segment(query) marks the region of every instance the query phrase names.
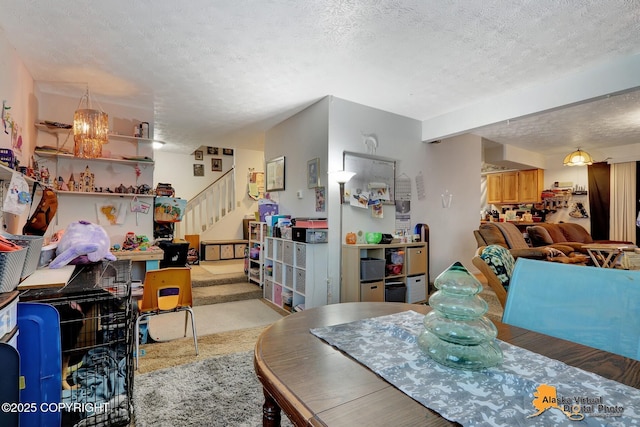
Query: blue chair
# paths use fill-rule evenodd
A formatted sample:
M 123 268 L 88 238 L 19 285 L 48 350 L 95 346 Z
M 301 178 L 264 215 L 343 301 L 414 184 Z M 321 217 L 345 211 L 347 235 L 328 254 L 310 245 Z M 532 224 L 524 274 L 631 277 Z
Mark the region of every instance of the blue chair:
M 515 266 L 510 282 L 503 318 L 504 323 L 524 328 L 635 359 L 640 361 L 640 271 L 615 269 L 608 269 L 555 263 L 526 259 L 519 259 Z

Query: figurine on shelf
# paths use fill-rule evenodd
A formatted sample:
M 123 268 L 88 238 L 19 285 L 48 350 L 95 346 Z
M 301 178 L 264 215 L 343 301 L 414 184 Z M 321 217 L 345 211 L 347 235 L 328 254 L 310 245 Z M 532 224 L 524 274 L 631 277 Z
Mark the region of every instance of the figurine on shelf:
M 50 184 L 50 175 L 49 171 L 47 167 L 42 167 L 40 171 L 40 179 L 43 184 L 48 185 Z
M 94 174 L 90 170 L 88 164 L 84 171 L 80 173 L 79 192 L 94 192 Z
M 122 250 L 133 250 L 137 248 L 138 246 L 138 242 L 137 242 L 135 233 L 131 232 L 128 232 L 125 237 L 125 239 L 122 246 Z
M 71 173 L 70 177 L 67 183 L 68 191 L 74 191 L 75 189 L 75 181 L 73 173 Z

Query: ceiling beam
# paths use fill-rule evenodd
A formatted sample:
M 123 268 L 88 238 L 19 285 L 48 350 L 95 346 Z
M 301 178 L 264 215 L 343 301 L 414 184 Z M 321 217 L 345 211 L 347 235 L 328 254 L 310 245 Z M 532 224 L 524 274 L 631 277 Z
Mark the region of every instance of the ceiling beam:
M 422 121 L 422 142 L 430 142 L 466 133 L 481 127 L 497 123 L 590 101 L 640 88 L 640 53 L 612 61 L 568 75 L 556 80 L 514 91 L 483 100 L 464 108 Z

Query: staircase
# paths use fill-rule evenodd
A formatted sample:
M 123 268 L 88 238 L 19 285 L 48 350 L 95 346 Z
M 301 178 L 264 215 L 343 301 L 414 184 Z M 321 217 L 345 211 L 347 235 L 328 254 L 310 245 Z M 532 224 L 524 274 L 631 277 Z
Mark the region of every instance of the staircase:
M 252 299 L 258 299 L 263 297 L 263 292 L 260 287 L 247 281 L 247 277 L 244 273 L 244 260 L 232 260 L 228 261 L 221 261 L 211 262 L 201 261 L 200 265 L 192 265 L 192 284 L 193 306 L 207 305 Z
M 225 216 L 234 210 L 236 205 L 235 194 L 235 168 L 231 168 L 209 186 L 188 201 L 183 218 L 181 222 L 176 223 L 175 236 L 195 235 L 200 235 L 208 231 Z

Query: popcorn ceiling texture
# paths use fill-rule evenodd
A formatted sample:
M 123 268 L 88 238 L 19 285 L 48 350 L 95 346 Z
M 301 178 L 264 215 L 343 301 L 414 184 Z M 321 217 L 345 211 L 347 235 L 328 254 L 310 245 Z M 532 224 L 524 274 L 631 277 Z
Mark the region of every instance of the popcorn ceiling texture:
M 413 118 L 423 120 L 466 106 L 485 98 L 526 86 L 553 80 L 588 67 L 639 52 L 638 37 L 640 10 L 636 1 L 610 0 L 572 1 L 542 0 L 531 1 L 379 0 L 192 0 L 183 2 L 162 0 L 84 2 L 27 0 L 0 0 L 0 27 L 36 81 L 89 82 L 93 92 L 106 100 L 151 108 L 155 113 L 154 130 L 175 149 L 192 149 L 230 131 L 262 131 L 327 94 Z M 537 128 L 541 126 L 533 119 L 526 126 Z M 518 132 L 515 127 L 500 132 Z

